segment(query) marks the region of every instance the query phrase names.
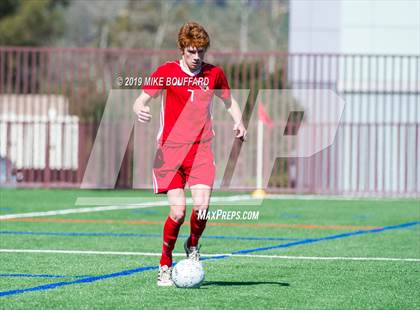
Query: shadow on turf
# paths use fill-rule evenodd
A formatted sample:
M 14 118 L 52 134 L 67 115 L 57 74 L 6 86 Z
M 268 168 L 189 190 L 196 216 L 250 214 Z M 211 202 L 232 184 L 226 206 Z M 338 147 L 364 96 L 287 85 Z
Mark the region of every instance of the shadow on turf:
M 253 285 L 268 284 L 272 284 L 282 286 L 291 286 L 289 285 L 291 284 L 282 282 L 262 281 L 258 281 L 260 282 L 254 281 L 243 282 L 235 281 L 211 281 L 207 282 L 204 282 L 201 286 L 201 287 L 206 286 L 242 286 Z

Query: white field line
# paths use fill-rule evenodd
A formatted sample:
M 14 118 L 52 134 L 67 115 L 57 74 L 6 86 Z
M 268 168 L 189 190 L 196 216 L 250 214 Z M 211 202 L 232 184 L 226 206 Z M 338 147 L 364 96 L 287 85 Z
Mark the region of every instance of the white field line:
M 362 261 L 399 261 L 416 262 L 420 262 L 420 259 L 414 258 L 398 258 L 376 257 L 318 257 L 296 256 L 290 256 L 268 255 L 261 255 L 241 254 L 235 254 L 231 256 L 233 256 L 259 258 L 270 258 L 281 259 L 304 260 L 339 260 Z
M 143 203 L 156 202 L 167 202 L 168 201 L 166 196 L 156 196 L 152 197 L 78 197 L 75 204 L 77 206 L 98 206 L 121 205 L 142 205 Z M 224 196 L 212 196 L 209 204 L 216 205 L 238 205 L 238 202 L 245 205 L 260 205 L 264 198 L 254 197 L 245 194 L 244 195 Z M 192 198 L 187 198 L 188 203 L 192 202 Z
M 157 201 L 149 201 L 133 204 L 126 204 L 106 206 L 102 206 L 79 208 L 46 211 L 42 212 L 35 212 L 23 213 L 0 215 L 0 220 L 20 218 L 39 217 L 71 214 L 97 212 L 119 210 L 140 209 L 168 205 L 168 201 L 163 200 Z M 369 199 L 369 197 L 336 196 L 310 195 L 268 195 L 263 198 L 255 198 L 250 195 L 235 195 L 237 196 L 214 197 L 211 198 L 211 204 L 218 204 L 227 205 L 242 201 L 244 205 L 261 205 L 264 199 L 273 200 L 271 199 L 284 200 L 358 200 Z M 93 204 L 94 198 L 89 200 L 88 197 L 77 198 L 76 205 L 80 205 L 84 203 Z M 96 203 L 101 204 L 106 203 L 106 201 L 99 199 Z M 189 197 L 185 203 L 192 204 L 192 199 Z M 378 200 L 378 198 L 372 198 L 370 199 Z
M 356 261 L 392 261 L 415 262 L 420 262 L 420 259 L 414 258 L 399 258 L 377 257 L 325 257 L 297 256 L 263 255 L 222 253 L 220 254 L 201 254 L 202 257 L 214 257 L 223 256 L 236 257 L 257 258 L 276 259 L 299 260 L 333 260 Z M 127 252 L 105 251 L 96 251 L 74 250 L 48 250 L 26 249 L 0 249 L 0 252 L 7 253 L 36 253 L 59 254 L 76 254 L 99 255 L 110 255 L 133 256 L 154 256 L 158 257 L 162 253 L 142 252 Z M 174 253 L 173 256 L 184 257 L 186 253 Z
M 410 195 L 398 197 L 380 196 L 373 194 L 359 195 L 355 194 L 353 195 L 349 194 L 337 195 L 322 195 L 324 194 L 317 195 L 309 194 L 305 195 L 295 194 L 269 194 L 262 199 L 273 200 L 318 200 L 349 201 L 357 201 L 361 200 L 374 201 L 393 201 L 410 200 L 415 199 L 420 197 L 416 194 L 417 195 Z
M 19 218 L 40 217 L 56 215 L 60 215 L 80 213 L 96 212 L 117 210 L 130 209 L 138 209 L 159 206 L 168 205 L 162 202 L 156 203 L 157 202 L 149 203 L 145 203 L 141 205 L 117 206 L 92 207 L 86 208 L 77 208 L 69 209 L 55 210 L 40 212 L 33 212 L 25 213 L 9 214 L 0 216 L 0 220 Z
M 42 212 L 36 212 L 22 213 L 1 215 L 0 220 L 3 220 L 19 218 L 40 217 L 49 216 L 82 213 L 97 212 L 117 210 L 138 209 L 154 207 L 159 206 L 164 206 L 168 205 L 168 201 L 163 201 L 150 201 L 139 204 L 120 205 L 108 206 L 93 207 L 81 208 L 77 208 L 57 210 L 46 211 Z M 213 197 L 211 202 L 221 203 L 225 203 L 252 200 L 253 198 L 248 195 L 237 195 L 239 196 L 217 197 Z M 254 199 L 255 201 L 254 205 L 259 205 L 263 201 L 260 199 Z M 192 203 L 192 199 L 188 198 L 186 202 L 190 204 Z

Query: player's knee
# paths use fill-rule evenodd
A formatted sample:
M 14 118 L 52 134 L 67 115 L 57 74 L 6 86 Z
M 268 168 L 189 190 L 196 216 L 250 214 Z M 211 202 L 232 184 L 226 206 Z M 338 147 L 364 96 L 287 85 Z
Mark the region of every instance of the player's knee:
M 206 197 L 199 197 L 197 198 L 196 198 L 193 204 L 193 209 L 200 210 L 206 210 L 208 207 L 208 198 Z
M 195 205 L 194 203 L 193 211 L 197 213 L 197 212 L 201 211 L 205 211 L 208 210 L 208 204 L 206 203 L 198 204 L 197 202 Z
M 175 221 L 179 223 L 183 223 L 185 219 L 185 210 L 171 210 L 170 215 L 171 218 Z

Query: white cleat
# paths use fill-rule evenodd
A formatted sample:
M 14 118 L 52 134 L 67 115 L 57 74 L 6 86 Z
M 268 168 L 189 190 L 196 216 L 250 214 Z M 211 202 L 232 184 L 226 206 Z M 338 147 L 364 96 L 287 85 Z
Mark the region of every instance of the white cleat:
M 200 258 L 200 254 L 199 249 L 200 251 L 200 246 L 196 247 L 189 247 L 187 246 L 188 240 L 188 238 L 184 243 L 184 249 L 186 253 L 187 257 L 188 258 L 194 261 L 195 261 L 199 262 Z
M 172 276 L 171 275 L 172 271 L 172 267 L 169 267 L 165 265 L 159 267 L 158 277 L 157 284 L 159 286 L 173 286 L 174 284 L 172 280 Z

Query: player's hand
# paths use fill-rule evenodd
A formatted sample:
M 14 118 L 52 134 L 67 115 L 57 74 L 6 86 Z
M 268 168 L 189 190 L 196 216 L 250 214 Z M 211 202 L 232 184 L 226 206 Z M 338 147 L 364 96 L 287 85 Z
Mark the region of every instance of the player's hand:
M 242 141 L 246 141 L 247 137 L 247 131 L 242 122 L 235 124 L 233 128 L 234 134 L 235 132 L 235 137 L 242 140 Z
M 145 123 L 150 122 L 152 116 L 150 112 L 150 107 L 148 106 L 142 106 L 137 109 L 136 110 L 135 112 L 138 118 L 138 121 Z

